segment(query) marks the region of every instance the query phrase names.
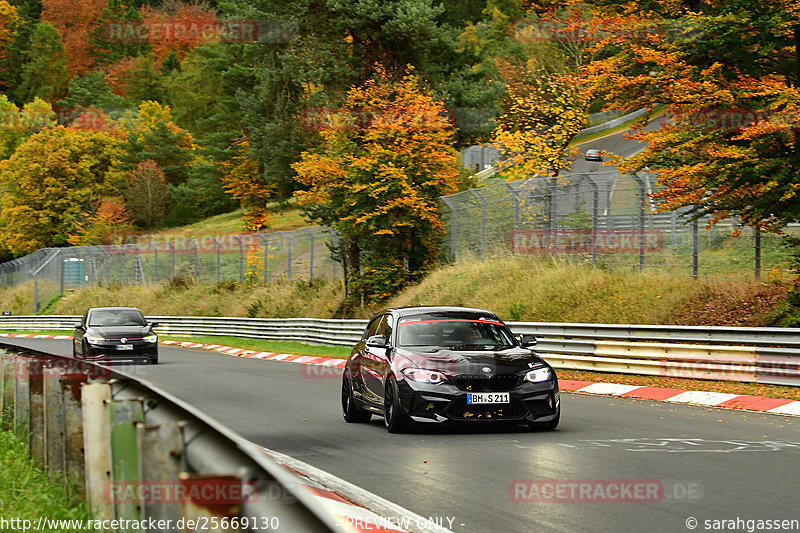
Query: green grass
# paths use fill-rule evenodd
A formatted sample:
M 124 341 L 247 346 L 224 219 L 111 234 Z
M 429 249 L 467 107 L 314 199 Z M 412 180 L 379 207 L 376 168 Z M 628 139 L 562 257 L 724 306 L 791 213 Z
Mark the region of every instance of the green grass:
M 8 519 L 17 518 L 35 521 L 40 517 L 47 517 L 53 519 L 67 519 L 88 520 L 90 517 L 87 504 L 69 496 L 64 487 L 63 481 L 57 477 L 51 478 L 39 465 L 29 458 L 27 443 L 11 431 L 0 431 L 0 518 Z
M 171 228 L 152 234 L 153 240 L 157 241 L 190 238 L 200 238 L 211 235 L 224 235 L 239 234 L 244 232 L 242 217 L 244 210 L 240 209 L 234 211 L 210 217 L 198 222 L 177 228 Z M 263 232 L 288 231 L 311 225 L 304 218 L 301 211 L 296 205 L 296 201 L 293 199 L 283 205 L 271 204 L 270 225 Z

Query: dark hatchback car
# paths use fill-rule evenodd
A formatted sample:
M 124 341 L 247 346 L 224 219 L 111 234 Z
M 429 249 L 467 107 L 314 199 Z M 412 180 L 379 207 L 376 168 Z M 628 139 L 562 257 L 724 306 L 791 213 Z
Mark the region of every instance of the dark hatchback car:
M 157 326 L 157 323 L 149 323 L 137 308 L 129 307 L 104 307 L 88 309 L 84 314 L 80 323 L 76 324 L 73 339 L 73 357 L 104 362 L 149 363 L 158 364 L 158 350 L 157 337 L 152 328 Z
M 560 421 L 560 400 L 557 377 L 553 369 L 531 350 L 536 342 L 532 335 L 523 335 L 518 341 L 507 326 L 493 313 L 480 309 L 452 307 L 409 307 L 384 310 L 371 319 L 361 339 L 353 349 L 344 369 L 341 396 L 343 415 L 347 422 L 367 422 L 373 414 L 383 416 L 388 432 L 402 432 L 414 422 L 462 422 L 489 423 L 503 421 L 510 423 L 527 423 L 532 429 L 553 430 Z

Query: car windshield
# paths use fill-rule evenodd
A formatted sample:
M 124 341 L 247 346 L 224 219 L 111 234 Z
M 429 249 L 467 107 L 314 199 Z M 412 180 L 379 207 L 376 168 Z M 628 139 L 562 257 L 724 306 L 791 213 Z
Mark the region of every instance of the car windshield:
M 410 317 L 400 318 L 398 322 L 398 347 L 421 347 L 472 350 L 507 348 L 517 346 L 513 336 L 504 324 L 494 317 L 484 317 L 421 315 Z
M 90 319 L 90 326 L 98 326 L 102 327 L 117 326 L 146 326 L 146 321 L 140 312 L 136 310 L 100 310 L 92 312 Z

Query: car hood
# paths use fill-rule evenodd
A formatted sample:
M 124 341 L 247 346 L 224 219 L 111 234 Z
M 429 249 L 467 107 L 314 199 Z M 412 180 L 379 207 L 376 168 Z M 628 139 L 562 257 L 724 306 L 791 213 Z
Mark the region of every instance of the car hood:
M 447 376 L 467 374 L 484 375 L 495 375 L 521 372 L 544 362 L 533 351 L 522 348 L 514 348 L 506 350 L 490 351 L 460 351 L 440 349 L 433 352 L 413 351 L 398 349 L 393 364 L 397 366 L 414 366 L 418 368 L 440 372 Z M 490 369 L 487 373 L 486 368 Z
M 92 326 L 87 330 L 87 334 L 95 334 L 104 338 L 110 338 L 112 339 L 125 337 L 136 338 L 142 337 L 150 333 L 150 329 L 149 326 Z

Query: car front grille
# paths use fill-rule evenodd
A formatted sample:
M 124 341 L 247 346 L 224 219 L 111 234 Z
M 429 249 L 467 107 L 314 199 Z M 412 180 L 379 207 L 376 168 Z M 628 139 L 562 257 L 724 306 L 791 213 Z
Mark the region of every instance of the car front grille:
M 458 388 L 463 391 L 470 392 L 482 392 L 486 391 L 497 392 L 503 392 L 510 391 L 516 388 L 520 381 L 521 376 L 516 374 L 502 374 L 494 376 L 472 375 L 458 375 L 451 378 L 451 382 Z

